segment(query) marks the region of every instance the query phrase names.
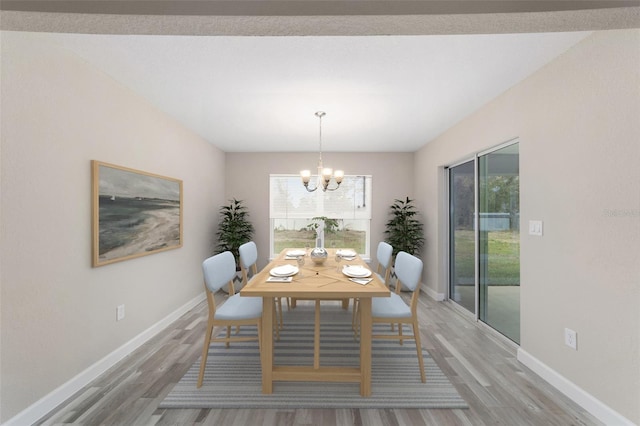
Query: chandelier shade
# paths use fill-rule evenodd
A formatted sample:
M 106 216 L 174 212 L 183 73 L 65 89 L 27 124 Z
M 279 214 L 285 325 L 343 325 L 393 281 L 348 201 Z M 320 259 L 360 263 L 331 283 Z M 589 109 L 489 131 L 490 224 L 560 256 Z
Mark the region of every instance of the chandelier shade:
M 300 174 L 303 184 L 308 192 L 313 192 L 320 188 L 324 192 L 329 191 L 333 191 L 338 189 L 344 177 L 344 172 L 341 170 L 337 170 L 333 171 L 333 169 L 324 167 L 322 159 L 322 119 L 326 114 L 325 112 L 319 111 L 314 114 L 319 118 L 319 159 L 317 169 L 317 181 L 315 187 L 311 188 L 309 186 L 311 179 L 311 170 L 302 170 Z M 335 186 L 331 186 L 332 180 L 335 182 Z

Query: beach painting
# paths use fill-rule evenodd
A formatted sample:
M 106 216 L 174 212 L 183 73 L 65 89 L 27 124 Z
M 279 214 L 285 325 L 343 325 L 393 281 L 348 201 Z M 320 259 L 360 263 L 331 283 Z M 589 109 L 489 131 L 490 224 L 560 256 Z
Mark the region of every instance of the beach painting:
M 182 183 L 183 181 L 93 160 L 92 165 L 93 203 L 93 267 L 182 247 Z

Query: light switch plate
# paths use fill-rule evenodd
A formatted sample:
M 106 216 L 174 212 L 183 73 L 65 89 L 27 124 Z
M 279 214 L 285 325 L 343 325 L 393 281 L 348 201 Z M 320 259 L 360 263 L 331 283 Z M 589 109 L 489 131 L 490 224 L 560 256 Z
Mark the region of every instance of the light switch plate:
M 543 234 L 543 222 L 540 220 L 530 220 L 529 223 L 529 235 L 538 236 L 542 236 Z
M 116 311 L 116 321 L 120 321 L 124 319 L 125 317 L 125 305 L 118 305 Z

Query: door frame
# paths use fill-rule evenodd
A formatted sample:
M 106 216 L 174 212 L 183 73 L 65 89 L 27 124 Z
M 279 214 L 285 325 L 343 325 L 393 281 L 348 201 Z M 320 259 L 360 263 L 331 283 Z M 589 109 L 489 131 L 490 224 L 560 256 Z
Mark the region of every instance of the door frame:
M 473 161 L 474 191 L 473 221 L 474 233 L 474 312 L 470 311 L 458 303 L 452 304 L 466 315 L 470 315 L 478 321 L 478 287 L 479 281 L 478 276 L 479 272 L 478 259 L 478 246 L 477 242 L 478 236 L 477 208 L 478 202 L 477 180 L 478 166 L 477 154 L 474 155 L 463 159 L 444 167 L 445 177 L 445 202 L 444 208 L 446 220 L 446 225 L 445 251 L 446 291 L 446 299 L 452 300 L 451 295 L 451 215 L 450 171 L 453 168 Z

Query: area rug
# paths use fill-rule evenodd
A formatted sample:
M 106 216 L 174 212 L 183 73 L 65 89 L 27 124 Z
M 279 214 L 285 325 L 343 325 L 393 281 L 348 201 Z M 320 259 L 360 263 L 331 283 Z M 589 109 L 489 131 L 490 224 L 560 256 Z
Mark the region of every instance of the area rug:
M 372 346 L 372 396 L 362 398 L 359 393 L 359 383 L 289 382 L 274 382 L 272 395 L 261 394 L 261 368 L 257 342 L 232 343 L 230 348 L 225 348 L 223 342 L 210 345 L 203 386 L 199 389 L 195 388 L 200 366 L 200 359 L 195 363 L 161 403 L 158 408 L 396 408 L 468 408 L 466 403 L 426 351 L 423 352 L 427 382 L 421 383 L 415 344 L 407 341 L 402 346 L 396 341 L 374 339 Z M 328 304 L 321 307 L 321 344 L 320 365 L 359 366 L 359 343 L 355 341 L 351 327 L 351 312 Z M 313 306 L 299 306 L 293 310 L 285 312 L 284 325 L 279 341 L 274 342 L 275 365 L 313 365 Z M 255 327 L 242 327 L 240 335 L 256 335 Z M 382 331 L 388 332 L 390 327 L 386 324 L 374 325 Z

